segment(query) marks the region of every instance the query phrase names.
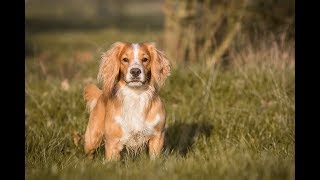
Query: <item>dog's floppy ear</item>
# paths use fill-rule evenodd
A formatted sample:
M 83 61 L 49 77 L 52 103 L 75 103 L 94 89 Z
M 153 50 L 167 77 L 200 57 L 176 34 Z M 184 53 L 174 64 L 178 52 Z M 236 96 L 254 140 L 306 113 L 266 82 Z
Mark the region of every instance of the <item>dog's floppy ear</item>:
M 161 87 L 164 83 L 166 79 L 170 74 L 170 68 L 171 70 L 170 63 L 170 62 L 166 55 L 161 51 L 156 48 L 155 43 L 151 42 L 153 43 L 146 43 L 150 52 L 152 60 L 151 63 L 151 74 L 152 78 L 156 83 L 158 87 Z
M 113 44 L 112 44 L 110 49 L 106 52 L 102 54 L 101 61 L 97 78 L 100 83 L 102 83 L 102 88 L 103 92 L 106 96 L 110 96 L 112 93 L 117 79 L 118 79 L 120 67 L 119 55 L 121 51 L 125 44 L 121 42 L 117 42 Z

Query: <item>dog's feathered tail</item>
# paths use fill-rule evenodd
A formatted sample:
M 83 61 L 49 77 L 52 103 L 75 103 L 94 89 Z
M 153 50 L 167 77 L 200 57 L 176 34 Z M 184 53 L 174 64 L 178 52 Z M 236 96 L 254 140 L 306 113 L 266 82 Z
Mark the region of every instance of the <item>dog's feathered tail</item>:
M 87 103 L 87 108 L 90 113 L 96 105 L 99 97 L 102 95 L 102 92 L 96 85 L 92 84 L 87 84 L 89 85 L 86 85 L 84 89 L 84 93 L 83 96 L 85 100 Z

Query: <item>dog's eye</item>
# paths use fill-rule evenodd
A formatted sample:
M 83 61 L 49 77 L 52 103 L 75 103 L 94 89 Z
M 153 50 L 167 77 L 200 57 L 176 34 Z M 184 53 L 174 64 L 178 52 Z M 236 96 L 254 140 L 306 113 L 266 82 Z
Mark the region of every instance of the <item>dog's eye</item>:
M 143 58 L 142 61 L 144 62 L 148 61 L 148 58 Z
M 130 60 L 128 58 L 124 58 L 122 59 L 124 62 L 128 62 Z

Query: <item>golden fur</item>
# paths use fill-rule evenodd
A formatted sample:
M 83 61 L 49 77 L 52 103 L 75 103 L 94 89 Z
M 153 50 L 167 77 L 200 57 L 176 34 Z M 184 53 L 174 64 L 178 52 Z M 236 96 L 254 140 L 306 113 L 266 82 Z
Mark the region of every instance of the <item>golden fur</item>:
M 84 98 L 87 102 L 87 106 L 90 112 L 89 122 L 84 136 L 85 142 L 84 149 L 86 154 L 92 159 L 94 150 L 100 146 L 103 140 L 105 143 L 105 156 L 107 160 L 116 159 L 120 159 L 120 152 L 124 147 L 135 150 L 147 143 L 148 144 L 150 157 L 153 158 L 159 155 L 163 146 L 164 140 L 164 129 L 166 118 L 165 108 L 158 94 L 159 89 L 170 74 L 170 64 L 165 54 L 157 49 L 153 43 L 129 43 L 115 42 L 107 52 L 103 54 L 98 74 L 98 79 L 102 86 L 102 91 L 95 85 L 91 84 L 87 85 L 84 90 Z M 138 80 L 135 80 L 131 71 L 135 67 L 139 67 L 142 73 L 138 76 Z

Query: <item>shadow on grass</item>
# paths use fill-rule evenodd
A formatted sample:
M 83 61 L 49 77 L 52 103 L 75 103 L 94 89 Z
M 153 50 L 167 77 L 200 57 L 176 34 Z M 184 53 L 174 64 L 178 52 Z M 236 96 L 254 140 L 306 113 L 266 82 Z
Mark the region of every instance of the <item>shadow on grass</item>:
M 195 143 L 197 138 L 201 136 L 210 137 L 213 127 L 211 124 L 202 122 L 200 123 L 176 123 L 170 126 L 166 129 L 164 149 L 167 152 L 171 153 L 171 152 L 175 153 L 176 152 L 182 156 L 184 156 L 192 149 L 192 145 Z M 121 161 L 124 163 L 129 159 L 134 161 L 140 157 L 144 153 L 148 157 L 148 149 L 145 145 L 138 154 L 130 154 L 125 147 L 120 153 L 121 157 Z M 95 156 L 98 156 L 103 159 L 105 150 L 102 144 L 96 151 Z
M 202 136 L 209 137 L 212 131 L 213 127 L 210 123 L 200 123 L 176 123 L 168 127 L 166 131 L 166 140 L 164 149 L 167 151 L 172 152 L 177 152 L 181 155 L 184 156 L 191 150 L 192 146 L 197 138 L 197 137 Z

